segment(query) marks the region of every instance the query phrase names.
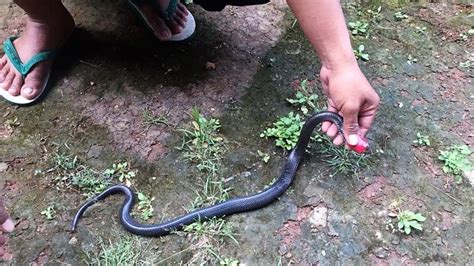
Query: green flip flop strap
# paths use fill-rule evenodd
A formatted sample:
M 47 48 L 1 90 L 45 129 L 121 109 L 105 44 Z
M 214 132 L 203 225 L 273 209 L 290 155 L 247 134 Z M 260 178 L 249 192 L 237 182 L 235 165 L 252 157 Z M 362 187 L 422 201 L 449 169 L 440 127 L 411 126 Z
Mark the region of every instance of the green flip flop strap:
M 169 21 L 176 11 L 178 3 L 177 0 L 170 0 L 168 6 L 164 12 L 164 14 Z
M 37 54 L 32 57 L 24 64 L 21 60 L 12 42 L 18 37 L 13 36 L 5 40 L 3 50 L 4 48 L 5 53 L 13 65 L 21 74 L 25 78 L 26 76 L 37 63 L 53 59 L 56 57 L 57 53 L 56 51 L 44 51 Z

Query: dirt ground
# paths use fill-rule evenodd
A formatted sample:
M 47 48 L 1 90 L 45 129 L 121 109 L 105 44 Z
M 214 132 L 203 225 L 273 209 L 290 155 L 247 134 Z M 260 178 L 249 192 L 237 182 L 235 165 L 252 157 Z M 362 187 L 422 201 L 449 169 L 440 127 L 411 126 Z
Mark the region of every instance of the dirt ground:
M 110 198 L 85 215 L 77 232 L 69 233 L 68 228 L 77 207 L 87 198 L 72 189 L 58 188 L 45 173 L 51 166 L 51 158 L 60 145 L 92 167 L 105 169 L 115 162 L 129 161 L 138 172 L 135 186 L 154 196 L 154 220 L 182 215 L 184 202 L 191 202 L 194 196 L 196 170 L 175 147 L 180 145 L 181 135 L 173 129 L 188 125 L 191 107 L 198 107 L 205 115 L 219 118 L 222 125 L 221 133 L 230 145 L 223 159 L 223 175 L 228 177 L 233 196 L 258 191 L 278 175 L 285 159 L 283 151 L 258 135 L 278 117 L 288 113 L 292 108 L 285 99 L 293 95 L 292 84 L 304 79 L 317 80 L 319 62 L 285 5 L 274 4 L 256 7 L 230 7 L 219 13 L 208 13 L 195 6 L 190 7 L 197 20 L 197 34 L 193 40 L 180 45 L 160 44 L 148 33 L 123 1 L 66 0 L 66 4 L 79 26 L 55 65 L 49 93 L 42 103 L 28 107 L 16 107 L 0 101 L 0 187 L 16 225 L 16 231 L 11 234 L 2 263 L 14 265 L 71 264 L 76 265 L 91 262 L 89 254 L 100 247 L 98 239 L 116 241 L 129 234 L 121 228 L 117 215 L 121 197 Z M 442 163 L 437 159 L 439 152 L 453 145 L 466 144 L 472 149 L 474 134 L 472 111 L 474 100 L 474 36 L 466 33 L 474 27 L 474 11 L 470 5 L 427 4 L 399 7 L 383 6 L 367 38 L 354 37 L 353 47 L 363 43 L 370 59 L 359 63 L 383 101 L 370 135 L 371 164 L 356 175 L 329 175 L 325 164 L 310 155 L 306 158 L 291 189 L 275 203 L 264 209 L 227 218 L 236 232 L 239 245 L 227 241 L 221 252 L 245 265 L 318 264 L 345 264 L 404 265 L 437 263 L 474 265 L 473 194 L 474 178 L 467 173 L 460 184 L 442 171 Z M 148 246 L 141 256 L 159 255 L 166 264 L 187 263 L 192 256 L 187 239 L 178 235 L 140 240 Z M 20 33 L 24 23 L 24 13 L 6 0 L 0 0 L 0 38 Z M 421 231 L 407 235 L 390 229 L 397 222 L 389 216 L 394 208 L 420 212 L 427 218 Z M 144 125 L 144 109 L 167 116 L 169 126 Z M 370 7 L 354 5 L 345 8 L 348 21 L 354 21 Z M 431 146 L 413 145 L 419 131 L 431 138 Z M 56 219 L 48 220 L 41 212 L 52 204 L 56 207 Z M 272 154 L 271 162 L 264 164 L 257 155 L 257 149 Z M 399 10 L 409 16 L 400 21 L 393 14 Z M 216 68 L 206 69 L 209 62 Z

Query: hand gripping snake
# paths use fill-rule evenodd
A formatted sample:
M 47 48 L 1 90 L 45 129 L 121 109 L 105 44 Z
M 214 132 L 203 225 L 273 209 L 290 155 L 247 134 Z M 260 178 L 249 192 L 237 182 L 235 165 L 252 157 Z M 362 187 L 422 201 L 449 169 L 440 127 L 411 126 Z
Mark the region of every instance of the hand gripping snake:
M 115 185 L 108 188 L 104 191 L 91 199 L 79 208 L 72 222 L 71 230 L 74 231 L 79 220 L 82 215 L 90 206 L 112 194 L 121 193 L 125 194 L 125 199 L 120 212 L 120 221 L 124 228 L 134 234 L 145 236 L 162 236 L 181 229 L 185 226 L 198 221 L 202 221 L 218 217 L 228 216 L 233 214 L 251 211 L 267 206 L 274 201 L 285 192 L 292 182 L 296 174 L 299 165 L 309 143 L 311 135 L 315 127 L 322 122 L 327 121 L 334 123 L 343 137 L 342 126 L 343 124 L 342 117 L 335 113 L 326 111 L 315 114 L 308 118 L 303 126 L 297 143 L 295 147 L 289 155 L 283 171 L 278 180 L 273 183 L 269 188 L 259 193 L 250 196 L 233 198 L 215 205 L 193 211 L 171 220 L 158 224 L 142 224 L 134 220 L 130 214 L 135 202 L 135 195 L 131 188 L 123 185 Z

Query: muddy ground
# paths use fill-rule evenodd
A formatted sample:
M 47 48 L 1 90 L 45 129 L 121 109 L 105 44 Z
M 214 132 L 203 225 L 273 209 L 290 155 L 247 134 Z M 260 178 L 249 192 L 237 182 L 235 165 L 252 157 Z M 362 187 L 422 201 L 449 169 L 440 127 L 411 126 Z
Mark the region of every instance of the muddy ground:
M 184 161 L 182 153 L 174 148 L 181 143 L 181 135 L 173 129 L 188 126 L 190 109 L 196 105 L 205 115 L 219 118 L 222 125 L 221 132 L 229 147 L 223 158 L 223 174 L 236 195 L 258 191 L 279 174 L 286 154 L 271 141 L 260 138 L 260 133 L 278 117 L 292 110 L 285 99 L 293 95 L 292 85 L 304 79 L 317 80 L 318 60 L 285 5 L 274 4 L 251 8 L 229 8 L 220 13 L 205 13 L 198 7 L 190 7 L 199 23 L 194 40 L 178 45 L 159 44 L 142 26 L 123 1 L 70 0 L 64 2 L 76 19 L 77 29 L 56 65 L 48 96 L 36 106 L 18 108 L 4 102 L 0 103 L 0 179 L 2 192 L 17 226 L 9 241 L 3 263 L 15 265 L 38 264 L 86 264 L 100 248 L 99 241 L 120 241 L 129 234 L 120 227 L 117 215 L 121 200 L 119 196 L 108 199 L 86 214 L 76 233 L 68 232 L 68 226 L 77 207 L 87 198 L 73 189 L 58 188 L 46 172 L 52 167 L 51 158 L 58 149 L 64 149 L 91 167 L 105 169 L 115 162 L 128 161 L 138 173 L 133 185 L 154 197 L 154 221 L 184 213 L 182 208 L 194 199 L 198 172 L 193 164 Z M 426 4 L 421 6 L 381 7 L 381 17 L 371 27 L 369 37 L 354 37 L 353 47 L 363 42 L 371 60 L 359 63 L 383 101 L 377 119 L 369 135 L 371 147 L 370 166 L 360 170 L 357 175 L 332 174 L 325 163 L 312 156 L 306 158 L 290 191 L 273 204 L 261 210 L 228 218 L 237 235 L 238 245 L 228 240 L 220 252 L 223 257 L 231 257 L 246 265 L 355 263 L 360 264 L 419 264 L 423 263 L 473 264 L 473 190 L 467 174 L 460 184 L 442 172 L 442 163 L 437 159 L 439 152 L 453 145 L 466 144 L 472 148 L 474 133 L 472 113 L 474 90 L 472 82 L 474 59 L 474 37 L 466 34 L 474 25 L 473 7 L 462 5 Z M 141 258 L 160 257 L 164 264 L 189 262 L 193 254 L 185 237 L 172 235 L 162 238 L 134 240 L 146 246 Z M 389 227 L 397 221 L 389 217 L 396 208 L 421 212 L 426 218 L 422 231 L 406 235 Z M 1 38 L 21 32 L 25 15 L 19 9 L 3 0 L 0 7 Z M 169 125 L 144 125 L 144 109 L 167 116 Z M 355 20 L 371 6 L 345 7 L 348 20 Z M 413 145 L 417 132 L 430 136 L 430 147 Z M 56 217 L 48 221 L 41 212 L 52 204 L 56 207 Z M 269 164 L 263 163 L 257 155 L 257 149 L 272 154 Z M 393 14 L 400 10 L 409 17 L 400 21 Z M 208 62 L 215 63 L 215 69 L 205 69 Z

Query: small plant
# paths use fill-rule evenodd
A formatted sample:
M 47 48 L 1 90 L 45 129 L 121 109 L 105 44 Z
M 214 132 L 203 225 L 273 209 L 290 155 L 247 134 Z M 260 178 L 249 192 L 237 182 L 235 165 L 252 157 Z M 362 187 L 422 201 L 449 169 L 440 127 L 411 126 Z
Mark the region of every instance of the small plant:
M 12 132 L 14 129 L 15 128 L 21 125 L 21 123 L 17 120 L 19 119 L 15 117 L 14 119 L 7 119 L 4 123 L 5 128 L 10 132 Z
M 318 142 L 321 144 L 316 147 L 316 152 L 321 156 L 322 161 L 326 162 L 332 170 L 332 174 L 335 175 L 340 173 L 343 174 L 357 174 L 360 170 L 369 166 L 370 164 L 370 155 L 364 154 L 360 154 L 348 149 L 341 147 L 336 147 L 330 142 L 332 142 L 327 136 L 323 136 L 318 138 Z
M 49 205 L 47 208 L 42 211 L 41 210 L 41 214 L 45 216 L 47 220 L 52 220 L 56 217 L 56 213 L 55 206 L 53 205 Z
M 232 229 L 231 225 L 221 218 L 214 218 L 207 221 L 199 221 L 191 224 L 184 227 L 183 231 L 192 234 L 194 238 L 199 238 L 203 236 L 211 236 L 216 237 L 214 236 L 226 237 L 230 239 L 237 244 L 239 244 L 235 237 L 235 234 Z
M 358 50 L 353 50 L 355 55 L 357 59 L 361 59 L 365 61 L 368 61 L 369 59 L 369 54 L 365 53 L 365 46 L 362 44 L 360 44 L 357 49 Z
M 160 124 L 164 125 L 169 126 L 169 122 L 167 117 L 164 115 L 159 116 L 155 115 L 148 107 L 144 109 L 143 114 L 143 118 L 144 124 L 149 125 L 147 126 L 156 125 L 160 125 Z
M 411 211 L 404 211 L 398 214 L 398 229 L 408 235 L 412 232 L 412 228 L 422 231 L 422 227 L 420 223 L 424 222 L 427 219 L 424 217 L 419 213 L 415 213 Z
M 458 183 L 462 181 L 462 176 L 463 172 L 467 172 L 472 170 L 472 165 L 468 158 L 472 152 L 467 145 L 460 145 L 451 147 L 447 150 L 439 152 L 441 153 L 437 158 L 444 162 L 444 166 L 442 168 L 444 173 L 453 175 Z
M 416 26 L 415 28 L 415 32 L 418 34 L 422 35 L 426 34 L 427 27 L 423 26 L 423 27 Z
M 309 111 L 313 112 L 318 110 L 317 105 L 318 96 L 316 93 L 315 89 L 311 86 L 308 85 L 308 81 L 309 80 L 305 79 L 301 81 L 300 86 L 297 91 L 295 95 L 295 98 L 288 98 L 286 99 L 290 104 L 295 105 L 300 107 L 300 111 L 305 115 L 307 115 Z
M 366 12 L 370 19 L 373 24 L 375 24 L 379 22 L 382 18 L 382 12 L 381 14 L 382 7 L 380 6 L 378 6 L 378 8 L 374 10 L 370 9 L 369 8 Z
M 348 23 L 349 28 L 351 31 L 352 35 L 367 35 L 369 24 L 369 23 L 357 20 L 357 21 Z
M 474 65 L 473 61 L 469 60 L 468 60 L 464 62 L 460 62 L 459 65 L 460 67 L 465 68 L 472 68 Z
M 140 212 L 140 218 L 145 221 L 153 217 L 153 213 L 154 209 L 152 205 L 152 200 L 153 202 L 154 198 L 153 196 L 151 199 L 144 194 L 140 192 L 137 193 L 138 201 L 138 209 Z
M 269 162 L 270 159 L 270 155 L 267 153 L 262 152 L 259 150 L 257 150 L 257 153 L 258 155 L 265 164 Z
M 268 128 L 262 133 L 261 133 L 260 137 L 272 137 L 276 138 L 276 146 L 282 147 L 286 150 L 291 150 L 296 144 L 298 140 L 300 132 L 304 122 L 302 120 L 299 114 L 295 114 L 291 112 L 285 117 L 280 117 L 277 121 L 273 123 L 274 127 Z
M 409 16 L 405 14 L 400 11 L 399 12 L 395 12 L 394 15 L 396 19 L 396 20 L 401 21 L 405 20 L 409 18 Z
M 417 139 L 412 142 L 421 146 L 430 146 L 431 144 L 430 140 L 428 135 L 423 135 L 423 134 L 419 132 L 416 134 L 417 138 Z
M 131 180 L 136 176 L 135 172 L 130 170 L 130 166 L 128 162 L 120 162 L 122 163 L 113 164 L 111 168 L 104 170 L 104 174 L 111 177 L 117 177 L 120 182 L 124 182 L 128 185 L 132 184 L 131 183 Z
M 99 254 L 86 253 L 88 259 L 87 263 L 90 265 L 139 265 L 139 259 L 143 248 L 141 242 L 135 238 L 129 237 L 125 237 L 121 239 L 113 242 L 109 239 L 105 244 L 103 240 L 99 240 L 100 245 L 100 249 Z
M 233 258 L 225 257 L 227 258 L 222 258 L 219 263 L 220 265 L 231 266 L 238 266 L 240 264 L 239 260 Z
M 220 159 L 222 151 L 225 147 L 223 138 L 219 134 L 219 129 L 221 126 L 219 120 L 213 118 L 207 119 L 200 113 L 198 109 L 193 108 L 191 115 L 193 120 L 192 123 L 192 128 L 188 129 L 180 129 L 179 131 L 183 133 L 183 143 L 179 149 L 185 151 L 185 158 L 198 164 L 197 166 L 200 171 L 205 171 L 211 173 L 217 171 L 218 162 Z

